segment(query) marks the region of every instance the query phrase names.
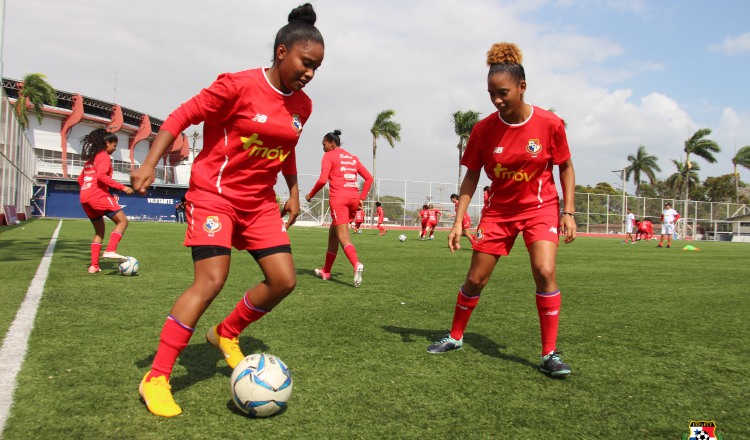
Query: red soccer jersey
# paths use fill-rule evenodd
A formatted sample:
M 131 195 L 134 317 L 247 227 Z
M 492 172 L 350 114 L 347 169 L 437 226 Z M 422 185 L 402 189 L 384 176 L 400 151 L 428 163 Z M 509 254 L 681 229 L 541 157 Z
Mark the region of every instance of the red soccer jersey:
M 419 214 L 423 222 L 425 222 L 429 220 L 429 217 L 430 213 L 429 209 L 424 209 L 420 211 Z
M 364 212 L 362 209 L 358 209 L 355 214 L 355 222 L 360 223 L 364 221 Z
M 474 126 L 461 162 L 466 168 L 477 171 L 483 168 L 492 182 L 490 190 L 491 196 L 483 211 L 483 218 L 495 219 L 505 221 L 532 217 L 541 208 L 558 205 L 559 201 L 552 171 L 553 165 L 559 165 L 565 162 L 571 157 L 562 119 L 550 112 L 532 105 L 532 115 L 521 124 L 506 124 L 496 112 L 485 118 Z
M 354 198 L 358 197 L 363 201 L 366 197 L 372 184 L 373 177 L 369 172 L 362 164 L 358 157 L 351 154 L 342 148 L 338 147 L 324 154 L 322 160 L 320 177 L 308 195 L 314 196 L 328 181 L 330 194 L 330 198 Z M 358 175 L 361 175 L 365 180 L 361 193 L 358 188 Z
M 428 210 L 428 220 L 431 222 L 437 222 L 439 218 L 442 213 L 439 209 L 431 209 L 433 210 Z
M 80 200 L 82 203 L 101 198 L 105 198 L 110 196 L 109 188 L 113 188 L 119 190 L 125 189 L 125 185 L 112 179 L 113 170 L 110 156 L 104 149 L 97 153 L 93 159 L 86 162 L 81 173 L 78 178 L 78 182 L 81 188 L 80 195 Z
M 312 103 L 308 96 L 302 91 L 285 94 L 273 87 L 266 77 L 264 67 L 241 72 L 221 74 L 215 82 L 175 110 L 161 127 L 176 137 L 190 125 L 203 123 L 203 149 L 192 166 L 189 192 L 204 192 L 220 196 L 236 207 L 248 210 L 262 203 L 276 203 L 274 188 L 280 170 L 285 175 L 297 174 L 295 149 L 304 125 L 312 112 Z
M 378 224 L 382 223 L 384 219 L 384 212 L 382 206 L 378 206 L 377 208 Z

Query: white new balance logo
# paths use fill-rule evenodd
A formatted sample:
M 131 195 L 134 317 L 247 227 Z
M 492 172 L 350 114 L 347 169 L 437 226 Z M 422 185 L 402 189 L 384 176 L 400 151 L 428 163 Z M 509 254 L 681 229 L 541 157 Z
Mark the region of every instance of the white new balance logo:
M 552 310 L 554 311 L 549 311 L 545 313 L 545 316 L 554 316 L 558 315 L 559 311 L 557 310 Z
M 501 154 L 503 152 L 503 148 L 505 147 L 498 146 L 500 147 L 495 147 L 493 151 L 493 154 Z
M 264 123 L 266 122 L 268 118 L 267 115 L 260 114 L 256 114 L 252 119 L 252 121 L 258 122 L 260 123 Z
M 556 234 L 558 233 L 558 229 L 556 227 L 552 226 L 551 228 L 550 226 L 549 232 Z

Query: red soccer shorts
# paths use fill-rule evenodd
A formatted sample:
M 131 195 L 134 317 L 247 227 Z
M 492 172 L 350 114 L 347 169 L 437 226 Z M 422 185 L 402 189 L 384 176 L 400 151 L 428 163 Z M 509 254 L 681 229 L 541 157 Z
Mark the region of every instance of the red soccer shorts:
M 291 244 L 277 204 L 266 202 L 251 211 L 246 211 L 237 209 L 220 197 L 207 195 L 197 197 L 193 195 L 188 201 L 186 208 L 186 218 L 188 227 L 183 245 L 188 247 L 197 246 L 219 246 L 229 248 L 234 247 L 239 250 L 257 250 Z
M 353 198 L 334 198 L 330 199 L 330 209 L 332 220 L 332 224 L 335 226 L 350 223 L 354 220 L 359 204 L 359 200 L 358 196 Z
M 106 197 L 98 197 L 90 199 L 86 202 L 82 202 L 82 206 L 88 218 L 94 220 L 101 218 L 105 215 L 119 211 L 122 209 L 115 199 L 111 195 Z
M 519 233 L 523 232 L 524 241 L 527 247 L 534 241 L 544 240 L 559 244 L 558 228 L 559 224 L 559 218 L 556 210 L 550 210 L 545 213 L 526 219 L 508 221 L 480 220 L 473 249 L 472 250 L 493 255 L 508 256 Z
M 428 228 L 434 229 L 436 227 L 437 223 L 437 221 L 428 221 L 427 225 L 427 229 Z

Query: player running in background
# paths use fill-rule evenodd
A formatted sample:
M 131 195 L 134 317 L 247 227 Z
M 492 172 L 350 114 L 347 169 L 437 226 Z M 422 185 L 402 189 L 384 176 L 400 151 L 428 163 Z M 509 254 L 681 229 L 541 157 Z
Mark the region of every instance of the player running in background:
M 379 235 L 382 236 L 386 234 L 387 230 L 382 226 L 384 219 L 384 210 L 383 210 L 381 202 L 377 202 L 375 203 L 376 207 L 377 223 L 377 228 L 379 231 Z
M 428 204 L 424 204 L 422 208 L 418 214 L 421 221 L 421 225 L 420 240 L 425 240 L 426 232 L 429 220 L 430 213 Z
M 361 234 L 361 225 L 364 221 L 365 213 L 363 208 L 362 207 L 358 207 L 354 218 L 354 232 L 358 234 Z
M 118 139 L 115 134 L 100 128 L 93 131 L 81 138 L 82 158 L 86 161 L 78 178 L 78 182 L 81 188 L 80 193 L 80 201 L 85 212 L 94 227 L 95 234 L 90 247 L 91 260 L 88 270 L 90 274 L 101 272 L 99 261 L 105 229 L 104 215 L 115 223 L 115 227 L 110 236 L 103 258 L 122 260 L 126 258 L 117 253 L 117 247 L 128 225 L 128 220 L 115 198 L 109 193 L 111 188 L 130 194 L 134 193 L 133 189 L 112 179 L 113 171 L 111 160 L 111 156 L 117 148 Z
M 329 229 L 328 244 L 324 266 L 319 269 L 315 268 L 315 274 L 324 280 L 329 280 L 331 276 L 331 269 L 337 256 L 339 245 L 343 249 L 346 256 L 353 267 L 354 273 L 353 281 L 354 287 L 360 287 L 364 268 L 358 257 L 355 247 L 350 239 L 348 224 L 354 219 L 356 211 L 361 208 L 373 181 L 372 175 L 365 168 L 357 156 L 353 155 L 341 147 L 340 135 L 342 131 L 336 130 L 326 134 L 322 141 L 324 153 L 322 160 L 320 177 L 305 198 L 309 202 L 319 190 L 329 183 L 330 208 L 332 219 Z M 362 176 L 365 180 L 361 193 L 358 187 L 358 175 Z
M 428 212 L 428 219 L 427 228 L 430 230 L 428 239 L 433 241 L 434 237 L 434 233 L 440 217 L 442 213 L 439 209 L 434 207 L 433 205 L 429 205 Z
M 468 238 L 473 247 L 475 238 L 469 231 L 471 227 L 471 218 L 467 211 L 463 216 L 462 225 L 462 235 Z M 450 199 L 454 204 L 455 210 L 457 213 L 458 209 L 459 196 L 456 194 L 451 194 Z
M 673 209 L 670 203 L 666 203 L 661 216 L 662 225 L 661 226 L 661 234 L 659 243 L 657 247 L 662 249 L 664 240 L 666 237 L 667 241 L 666 248 L 670 248 L 673 234 L 675 233 L 675 223 L 680 217 L 677 211 Z
M 461 186 L 456 219 L 448 237 L 450 252 L 460 248 L 461 222 L 477 186 L 481 173 L 485 172 L 492 180 L 490 201 L 484 210 L 479 224 L 470 267 L 464 283 L 459 290 L 450 334 L 428 346 L 428 352 L 441 353 L 462 348 L 466 325 L 500 257 L 508 255 L 521 231 L 530 257 L 531 270 L 536 287 L 536 305 L 540 322 L 542 346 L 540 372 L 560 378 L 571 373 L 570 367 L 562 361 L 556 346 L 561 297 L 556 278 L 556 257 L 559 237 L 558 232 L 564 234 L 566 243 L 572 242 L 576 235 L 574 208 L 575 177 L 563 121 L 553 113 L 528 104 L 523 100 L 527 85 L 520 51 L 514 43 L 500 43 L 492 46 L 486 57 L 489 68 L 487 83 L 491 101 L 498 110 L 475 125 L 461 162 L 468 169 Z M 553 172 L 553 165 L 558 166 L 565 207 L 561 214 Z
M 295 151 L 302 130 L 312 111 L 312 101 L 302 90 L 313 78 L 324 57 L 324 40 L 315 25 L 316 13 L 308 2 L 296 8 L 289 14 L 288 21 L 276 34 L 272 67 L 220 75 L 215 82 L 172 112 L 161 127 L 140 169 L 130 176 L 135 190 L 144 193 L 154 179 L 154 167 L 178 135 L 189 126 L 203 123 L 204 147 L 193 165 L 187 195 L 187 230 L 184 245 L 191 247 L 195 273 L 193 283 L 177 298 L 163 326 L 158 347 L 151 369 L 143 378 L 139 391 L 149 410 L 155 415 L 170 417 L 180 414 L 182 410 L 174 401 L 169 381 L 176 358 L 187 345 L 201 316 L 224 287 L 230 269 L 231 247 L 250 252 L 263 273 L 263 280 L 245 292 L 231 313 L 219 324 L 209 328 L 206 337 L 209 343 L 220 350 L 231 369 L 244 358 L 237 337 L 248 325 L 260 319 L 280 303 L 296 287 L 296 276 L 287 229 L 295 222 L 300 210 Z M 274 190 L 279 172 L 283 174 L 289 189 L 289 198 L 280 213 Z M 289 213 L 287 223 L 281 217 Z
M 627 213 L 625 221 L 626 233 L 627 234 L 625 240 L 621 243 L 626 244 L 630 239 L 631 244 L 635 244 L 636 240 L 633 236 L 633 232 L 636 225 L 636 221 L 635 216 L 632 212 L 631 208 L 627 208 Z

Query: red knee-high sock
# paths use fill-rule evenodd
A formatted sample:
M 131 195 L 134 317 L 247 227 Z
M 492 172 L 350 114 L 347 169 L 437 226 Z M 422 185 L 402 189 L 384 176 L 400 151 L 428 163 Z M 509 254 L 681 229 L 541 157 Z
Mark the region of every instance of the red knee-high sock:
M 460 288 L 457 298 L 454 315 L 450 333 L 451 338 L 458 340 L 462 338 L 466 327 L 473 311 L 479 300 L 480 296 L 478 295 L 469 297 L 464 294 Z
M 234 309 L 217 327 L 217 331 L 220 336 L 226 338 L 232 338 L 236 337 L 250 324 L 260 319 L 269 311 L 258 308 L 254 306 L 247 297 L 247 292 L 237 304 Z
M 542 346 L 542 355 L 544 356 L 556 350 L 556 344 L 558 332 L 558 328 L 559 312 L 561 304 L 561 295 L 559 290 L 549 293 L 537 292 L 536 297 L 536 302 L 540 323 Z
M 430 233 L 429 235 L 431 238 L 434 234 L 434 229 L 435 231 L 434 227 L 430 229 Z
M 422 227 L 422 229 L 420 233 L 420 238 L 424 238 L 424 237 L 426 233 L 426 228 L 424 227 Z
M 163 327 L 160 337 L 160 342 L 153 362 L 151 371 L 147 380 L 152 377 L 165 376 L 168 381 L 177 358 L 181 352 L 188 344 L 190 338 L 194 332 L 194 328 L 189 327 L 181 323 L 171 315 L 169 315 Z
M 91 245 L 91 251 L 90 249 L 91 257 L 91 265 L 97 267 L 99 266 L 99 262 L 102 244 L 101 242 L 92 242 Z
M 326 254 L 325 259 L 325 263 L 323 268 L 323 272 L 330 273 L 331 270 L 335 260 L 337 256 L 337 252 L 333 252 L 327 251 Z
M 359 262 L 355 247 L 353 244 L 349 244 L 344 247 L 344 251 L 346 255 L 353 267 L 356 267 L 356 264 Z
M 108 244 L 106 248 L 107 253 L 108 252 L 115 252 L 119 243 L 122 238 L 123 234 L 117 231 L 113 231 L 110 235 L 109 243 Z

